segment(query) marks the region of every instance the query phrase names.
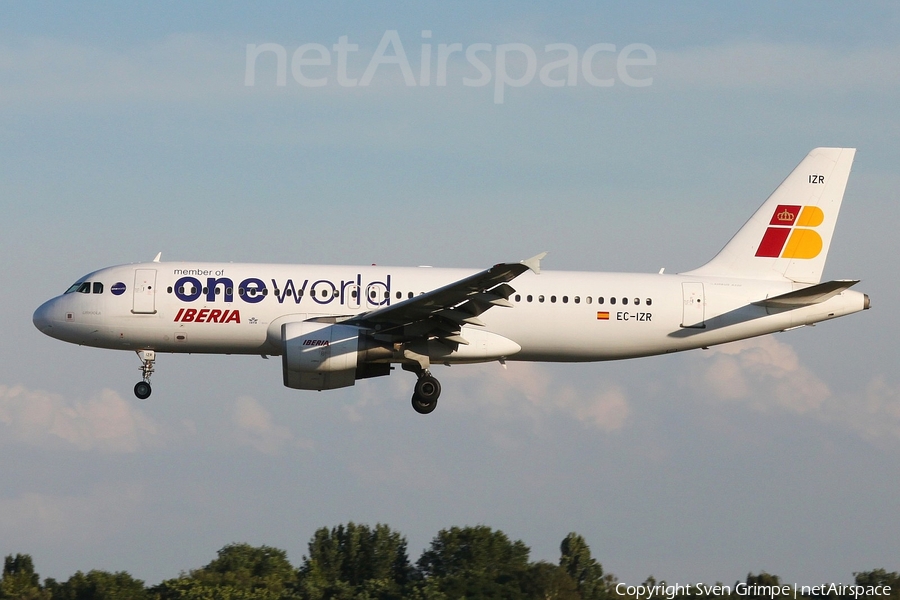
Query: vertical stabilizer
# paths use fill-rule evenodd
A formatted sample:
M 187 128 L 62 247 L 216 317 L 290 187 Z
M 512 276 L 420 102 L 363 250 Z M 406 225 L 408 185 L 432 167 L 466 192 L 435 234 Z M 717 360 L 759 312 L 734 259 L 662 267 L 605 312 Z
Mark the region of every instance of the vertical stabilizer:
M 688 273 L 694 275 L 792 281 L 813 284 L 820 282 L 855 153 L 853 148 L 818 148 L 811 151 L 807 156 L 771 195 L 765 203 L 710 262 Z

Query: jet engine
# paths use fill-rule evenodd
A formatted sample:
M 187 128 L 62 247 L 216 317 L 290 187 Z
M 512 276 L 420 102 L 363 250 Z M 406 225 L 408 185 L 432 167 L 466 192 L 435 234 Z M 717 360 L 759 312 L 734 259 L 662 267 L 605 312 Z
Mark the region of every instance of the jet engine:
M 303 321 L 282 324 L 282 356 L 284 385 L 295 389 L 318 390 L 332 389 L 354 385 L 356 379 L 386 375 L 390 373 L 389 361 L 392 355 L 390 348 L 382 346 L 365 336 L 359 327 L 330 323 L 324 323 Z M 370 362 L 379 359 L 386 360 L 381 363 Z

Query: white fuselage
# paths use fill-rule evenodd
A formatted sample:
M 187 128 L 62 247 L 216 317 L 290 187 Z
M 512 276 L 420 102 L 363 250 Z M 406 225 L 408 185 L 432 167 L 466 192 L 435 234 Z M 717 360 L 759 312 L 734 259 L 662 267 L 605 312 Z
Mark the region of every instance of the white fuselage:
M 152 262 L 106 268 L 87 275 L 67 293 L 45 302 L 34 314 L 35 325 L 46 334 L 65 341 L 102 348 L 164 352 L 280 355 L 283 324 L 319 317 L 349 316 L 384 307 L 472 275 L 476 270 L 417 267 L 346 266 Z M 470 335 L 483 349 L 463 347 L 435 362 L 453 363 L 503 359 L 529 361 L 593 361 L 632 358 L 714 345 L 801 326 L 866 309 L 867 299 L 863 293 L 846 290 L 818 304 L 792 309 L 775 309 L 752 304 L 805 286 L 788 282 L 679 275 L 543 271 L 540 275 L 528 271 L 512 281 L 511 307 L 494 307 L 480 315 L 483 327 L 464 325 L 461 336 Z M 494 339 L 510 340 L 512 345 L 490 347 Z

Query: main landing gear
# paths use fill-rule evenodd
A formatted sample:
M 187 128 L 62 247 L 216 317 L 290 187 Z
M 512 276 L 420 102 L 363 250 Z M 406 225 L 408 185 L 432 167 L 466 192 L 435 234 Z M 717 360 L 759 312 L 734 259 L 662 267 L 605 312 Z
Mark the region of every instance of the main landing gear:
M 429 414 L 435 410 L 441 391 L 441 386 L 438 380 L 426 369 L 421 371 L 418 375 L 418 379 L 415 385 L 412 397 L 412 406 L 419 414 Z
M 155 351 L 151 350 L 138 350 L 137 354 L 142 363 L 140 369 L 142 373 L 142 381 L 138 382 L 134 387 L 134 393 L 137 398 L 143 400 L 147 398 L 151 395 L 152 389 L 150 383 L 150 377 L 154 371 L 155 355 Z

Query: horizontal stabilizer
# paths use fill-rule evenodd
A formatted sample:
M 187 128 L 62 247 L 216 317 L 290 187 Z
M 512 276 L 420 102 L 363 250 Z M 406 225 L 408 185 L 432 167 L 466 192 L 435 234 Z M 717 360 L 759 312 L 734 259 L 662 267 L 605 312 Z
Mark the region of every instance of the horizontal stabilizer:
M 817 304 L 825 301 L 856 284 L 860 280 L 836 280 L 815 285 L 760 301 L 752 304 L 769 308 L 795 308 Z

